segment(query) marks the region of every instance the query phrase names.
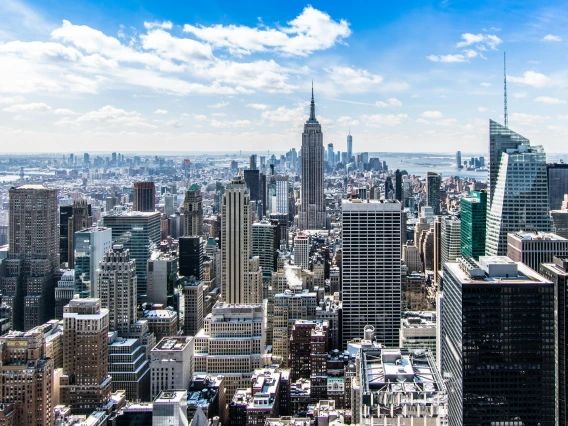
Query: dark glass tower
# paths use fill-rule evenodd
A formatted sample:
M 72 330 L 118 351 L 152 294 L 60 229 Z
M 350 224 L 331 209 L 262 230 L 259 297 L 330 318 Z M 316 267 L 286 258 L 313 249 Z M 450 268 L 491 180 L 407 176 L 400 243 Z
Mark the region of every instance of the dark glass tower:
M 469 197 L 462 198 L 460 202 L 461 217 L 461 233 L 460 237 L 461 243 L 461 256 L 474 258 L 476 260 L 481 256 L 485 256 L 486 225 L 487 203 L 487 191 L 472 191 Z
M 402 178 L 402 174 L 400 170 L 398 168 L 395 172 L 395 199 L 401 202 L 403 201 Z
M 133 211 L 148 212 L 155 212 L 155 186 L 154 182 L 134 182 L 133 187 Z
M 441 341 L 442 349 L 442 373 L 448 386 L 449 426 L 514 424 L 525 425 L 554 425 L 555 368 L 554 329 L 554 284 L 521 263 L 516 263 L 505 257 L 481 257 L 479 263 L 471 259 L 459 258 L 457 263 L 446 263 L 444 267 Z
M 549 206 L 550 210 L 560 210 L 564 199 L 564 195 L 568 193 L 568 164 L 547 164 L 547 180 L 548 184 Z
M 433 215 L 440 215 L 440 195 L 441 179 L 441 175 L 433 172 L 427 172 L 427 205 L 433 208 Z
M 179 238 L 179 274 L 182 276 L 189 277 L 193 276 L 199 281 L 203 279 L 203 250 L 201 237 L 183 237 Z

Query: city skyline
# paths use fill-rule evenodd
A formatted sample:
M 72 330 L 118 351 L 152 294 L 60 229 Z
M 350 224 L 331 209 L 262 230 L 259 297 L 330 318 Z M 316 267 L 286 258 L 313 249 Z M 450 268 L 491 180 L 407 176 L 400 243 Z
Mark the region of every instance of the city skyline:
M 210 150 L 229 151 L 236 145 L 250 151 L 264 150 L 268 139 L 273 150 L 300 146 L 296 136 L 308 111 L 309 82 L 313 79 L 320 112 L 319 121 L 326 130 L 326 143 L 333 143 L 336 151 L 345 151 L 347 134 L 351 131 L 354 151 L 406 151 L 446 152 L 449 141 L 456 150 L 485 151 L 488 131 L 487 118 L 503 122 L 503 50 L 508 52 L 509 126 L 551 152 L 560 152 L 565 134 L 566 73 L 559 59 L 565 42 L 560 3 L 543 6 L 522 2 L 514 5 L 458 4 L 447 1 L 432 5 L 377 5 L 288 2 L 277 7 L 258 3 L 245 10 L 222 1 L 209 8 L 199 5 L 179 10 L 173 5 L 147 1 L 134 5 L 75 4 L 10 0 L 0 5 L 0 57 L 6 65 L 0 73 L 0 126 L 6 142 L 0 152 L 34 152 L 111 150 L 118 141 L 125 151 L 152 151 L 158 142 L 165 151 L 196 151 L 206 143 Z

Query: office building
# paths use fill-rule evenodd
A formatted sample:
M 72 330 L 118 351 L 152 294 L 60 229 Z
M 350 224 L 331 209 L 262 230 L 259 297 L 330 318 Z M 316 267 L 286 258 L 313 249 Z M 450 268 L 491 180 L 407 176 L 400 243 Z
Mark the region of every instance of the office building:
M 198 280 L 203 279 L 203 240 L 199 236 L 188 237 L 187 236 L 179 238 L 179 272 L 180 276 L 190 277 L 193 276 Z
M 221 211 L 221 289 L 224 301 L 228 303 L 260 303 L 262 299 L 262 281 L 260 265 L 258 257 L 252 257 L 252 215 L 250 199 L 244 180 L 239 177 L 226 186 L 226 190 L 223 196 Z
M 403 198 L 402 173 L 398 168 L 395 172 L 395 199 L 402 203 L 404 200 Z
M 300 232 L 295 236 L 294 241 L 294 264 L 299 266 L 302 269 L 309 269 L 310 249 L 310 236 L 304 232 Z
M 327 160 L 329 164 L 335 165 L 336 161 L 335 162 L 334 145 L 331 143 L 330 142 L 327 146 Z
M 448 425 L 510 424 L 553 424 L 555 409 L 554 284 L 523 264 L 513 262 L 508 257 L 492 256 L 481 256 L 478 263 L 471 259 L 459 258 L 456 263 L 445 263 L 444 268 L 444 291 L 441 325 L 442 375 L 447 379 L 449 412 Z
M 456 156 L 456 168 L 458 169 L 462 169 L 463 167 L 462 160 L 461 151 L 457 151 Z
M 276 203 L 272 206 L 274 207 L 272 213 L 278 213 L 288 215 L 289 211 L 289 181 L 287 175 L 275 175 L 276 197 Z
M 252 256 L 256 256 L 259 257 L 260 266 L 262 267 L 262 275 L 265 277 L 270 277 L 275 269 L 275 253 L 277 248 L 276 245 L 276 226 L 265 220 L 254 223 L 252 226 Z
M 553 232 L 562 237 L 568 238 L 568 194 L 565 194 L 560 210 L 551 210 L 550 214 L 552 218 L 553 224 Z
M 568 257 L 568 240 L 553 233 L 541 232 L 533 232 L 517 231 L 519 232 L 509 233 L 507 237 L 508 246 L 507 247 L 507 257 L 516 262 L 521 262 L 538 272 L 542 263 L 552 263 L 554 256 L 563 258 Z
M 192 358 L 194 350 L 194 342 L 192 337 L 184 336 L 169 336 L 162 339 L 150 352 L 151 386 L 151 398 L 155 398 L 162 390 L 169 389 L 187 389 L 191 380 L 193 372 L 192 362 Z
M 447 262 L 454 262 L 456 258 L 461 256 L 461 246 L 460 242 L 461 238 L 461 221 L 457 217 L 449 216 L 441 218 L 441 228 L 440 239 L 441 245 L 440 258 L 441 262 L 440 267 Z
M 555 256 L 552 262 L 541 264 L 539 272 L 544 277 L 554 283 L 554 307 L 556 315 L 554 319 L 555 353 L 555 376 L 556 380 L 555 403 L 556 410 L 555 415 L 556 420 L 554 424 L 559 425 L 567 424 L 568 420 L 568 380 L 567 376 L 568 352 L 568 331 L 566 326 L 568 322 L 567 312 L 568 302 L 568 258 L 561 258 Z
M 568 194 L 568 164 L 560 163 L 555 163 L 553 164 L 547 164 L 547 176 L 549 204 L 549 210 L 559 210 L 566 194 Z
M 186 277 L 181 280 L 183 299 L 183 315 L 182 322 L 184 335 L 195 336 L 203 326 L 204 310 L 204 285 L 202 281 L 196 280 L 191 277 Z
M 195 335 L 194 368 L 195 375 L 225 376 L 227 396 L 233 395 L 237 389 L 247 386 L 250 382 L 254 370 L 264 366 L 266 332 L 265 334 L 266 314 L 261 304 L 248 304 L 244 305 L 221 303 L 217 303 L 210 314 L 204 319 L 204 327 Z
M 244 170 L 243 175 L 244 173 L 244 178 L 245 182 L 250 194 L 251 201 L 261 201 L 260 188 L 260 171 L 256 169 L 252 169 L 248 170 Z
M 402 258 L 407 268 L 408 273 L 410 274 L 414 272 L 423 272 L 423 266 L 418 247 L 412 245 L 408 245 L 404 244 L 402 252 Z
M 301 204 L 299 214 L 299 227 L 301 230 L 312 229 L 323 229 L 326 225 L 326 216 L 324 194 L 323 133 L 322 135 L 321 126 L 316 119 L 315 112 L 315 105 L 312 87 L 312 95 L 309 120 L 304 125 L 304 131 L 302 135 L 301 162 Z
M 119 244 L 114 244 L 112 249 L 106 252 L 103 260 L 99 263 L 98 276 L 98 293 L 100 301 L 102 307 L 108 310 L 109 330 L 116 331 L 120 334 L 125 334 L 129 332 L 131 324 L 135 322 L 137 317 L 136 295 L 137 281 L 135 260 L 130 258 L 130 251 Z
M 531 147 L 527 140 L 515 147 L 508 147 L 506 152 L 501 153 L 499 167 L 495 185 L 490 180 L 490 184 L 494 189 L 490 195 L 491 201 L 487 216 L 486 254 L 491 256 L 500 255 L 505 255 L 507 251 L 507 233 L 521 231 L 542 231 L 546 232 L 550 230 L 550 219 L 548 205 L 547 178 L 546 173 L 546 156 L 541 146 Z M 492 173 L 490 168 L 490 178 Z
M 444 425 L 449 420 L 447 393 L 441 376 L 430 353 L 422 349 L 392 349 L 367 347 L 361 349 L 356 359 L 356 375 L 352 378 L 353 410 L 352 424 L 390 425 Z
M 88 298 L 84 299 L 72 299 L 64 309 L 63 354 L 63 374 L 60 378 L 61 403 L 70 407 L 76 414 L 87 414 L 104 405 L 108 401 L 111 391 L 111 378 L 108 374 L 108 350 L 109 314 L 108 309 L 102 308 L 99 299 Z
M 5 274 L 2 280 L 2 299 L 12 310 L 12 322 L 14 329 L 27 331 L 53 318 L 54 314 L 54 295 L 55 279 L 53 274 L 58 267 L 57 202 L 57 190 L 46 188 L 40 185 L 24 185 L 9 189 L 9 243 L 8 258 L 3 260 Z
M 72 215 L 72 211 L 73 207 L 71 203 L 70 205 L 60 205 L 59 208 L 59 263 L 64 264 L 68 263 L 68 246 L 69 248 L 68 239 L 69 237 L 68 233 L 68 229 L 69 224 L 68 220 Z
M 399 345 L 401 348 L 414 349 L 428 349 L 434 360 L 437 356 L 437 347 L 436 343 L 437 329 L 437 320 L 436 313 L 431 311 L 422 311 L 416 312 L 408 311 L 403 313 L 401 320 L 400 340 Z
M 187 411 L 188 396 L 186 387 L 178 390 L 162 390 L 153 402 L 152 426 L 170 426 L 174 425 L 179 426 L 188 426 Z
M 192 184 L 185 194 L 184 203 L 184 236 L 202 236 L 203 232 L 203 199 L 200 188 L 197 184 Z
M 163 337 L 174 336 L 181 334 L 178 317 L 178 313 L 170 308 L 162 309 L 155 307 L 161 305 L 146 305 L 150 309 L 144 309 L 140 319 L 147 323 L 149 331 L 154 334 L 156 341 L 160 341 Z
M 388 346 L 398 346 L 401 308 L 401 227 L 402 211 L 400 202 L 370 200 L 366 203 L 359 200 L 343 200 L 342 206 L 343 242 L 342 267 L 343 303 L 343 349 L 348 341 L 358 337 L 365 325 L 375 326 L 376 336 L 380 342 Z
M 347 163 L 351 162 L 351 160 L 353 156 L 353 150 L 352 135 L 350 135 L 350 131 L 347 137 L 347 150 L 346 148 Z
M 150 364 L 146 354 L 146 348 L 142 343 L 140 339 L 119 337 L 116 333 L 109 334 L 108 353 L 108 372 L 112 379 L 112 388 L 113 392 L 120 390 L 124 391 L 128 401 L 150 401 Z
M 43 333 L 37 329 L 33 329 L 27 332 L 12 331 L 0 337 L 0 354 L 2 361 L 0 368 L 0 400 L 2 404 L 0 418 L 0 424 L 7 425 L 22 425 L 49 426 L 53 425 L 53 404 L 54 385 L 53 380 L 54 360 L 48 357 L 45 351 L 45 343 Z M 8 410 L 9 405 L 13 408 Z
M 472 191 L 469 197 L 460 198 L 460 216 L 461 224 L 460 233 L 461 255 L 464 257 L 469 257 L 476 260 L 481 256 L 485 256 L 486 225 L 487 203 L 487 191 Z
M 489 188 L 488 209 L 491 209 L 495 192 L 495 188 L 497 184 L 497 179 L 500 172 L 502 155 L 510 149 L 517 150 L 522 146 L 528 147 L 531 143 L 528 139 L 514 132 L 508 128 L 490 119 L 489 124 L 490 143 L 489 146 Z
M 175 288 L 177 279 L 178 267 L 178 258 L 176 252 L 166 252 L 154 251 L 147 263 L 147 302 L 155 304 L 161 304 L 165 306 L 174 306 Z
M 63 310 L 64 306 L 68 304 L 70 300 L 74 298 L 75 291 L 74 270 L 65 270 L 61 276 L 60 280 L 59 280 L 55 289 L 55 319 L 63 319 Z
M 229 425 L 228 410 L 228 405 L 226 399 L 225 385 L 224 384 L 225 380 L 223 376 L 195 376 L 190 383 L 188 390 L 187 404 L 188 420 L 191 421 L 196 415 L 198 410 L 202 411 L 205 418 L 210 419 L 218 417 L 221 425 Z
M 122 244 L 124 248 L 130 250 L 130 256 L 136 261 L 137 289 L 137 297 L 139 304 L 145 301 L 147 290 L 147 280 L 146 276 L 147 270 L 147 262 L 155 248 L 159 246 L 160 240 L 160 212 L 144 212 L 134 211 L 132 212 L 113 212 L 103 217 L 103 225 L 111 229 L 113 243 Z
M 156 202 L 155 197 L 155 186 L 154 182 L 134 182 L 133 187 L 133 203 L 132 210 L 139 212 L 155 212 L 155 206 Z
M 432 172 L 427 172 L 426 180 L 427 200 L 427 206 L 432 207 L 434 215 L 440 215 L 440 208 L 441 202 L 440 198 L 441 176 L 440 174 Z
M 74 271 L 75 289 L 75 294 L 82 298 L 95 298 L 99 297 L 97 283 L 98 283 L 97 272 L 100 263 L 103 259 L 106 252 L 112 248 L 112 232 L 110 228 L 100 227 L 84 228 L 74 234 L 74 259 L 75 267 Z
M 72 214 L 68 219 L 68 225 L 67 229 L 68 235 L 67 241 L 68 245 L 68 269 L 74 269 L 74 234 L 79 231 L 92 226 L 93 220 L 91 213 L 91 205 L 85 200 L 79 200 L 73 202 L 72 209 Z

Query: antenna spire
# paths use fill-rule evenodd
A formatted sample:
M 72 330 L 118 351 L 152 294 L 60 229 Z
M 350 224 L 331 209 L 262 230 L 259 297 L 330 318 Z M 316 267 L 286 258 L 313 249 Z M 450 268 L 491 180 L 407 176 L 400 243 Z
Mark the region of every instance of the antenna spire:
M 310 109 L 310 116 L 309 121 L 316 121 L 315 112 L 315 105 L 313 89 L 313 79 L 312 81 L 312 93 Z
M 504 51 L 504 124 L 505 128 L 508 128 L 508 119 L 507 100 L 507 89 L 506 68 L 506 54 Z

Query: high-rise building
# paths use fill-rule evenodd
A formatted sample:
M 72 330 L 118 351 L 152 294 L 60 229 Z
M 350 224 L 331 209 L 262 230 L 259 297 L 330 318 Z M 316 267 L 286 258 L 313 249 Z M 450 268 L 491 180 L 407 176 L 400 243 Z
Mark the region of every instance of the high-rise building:
M 548 186 L 549 208 L 551 210 L 560 210 L 565 194 L 568 194 L 568 164 L 562 163 L 555 163 L 553 164 L 547 164 L 547 178 Z
M 487 216 L 486 255 L 505 255 L 507 251 L 507 234 L 521 230 L 528 231 L 542 231 L 546 232 L 550 230 L 550 221 L 548 205 L 546 158 L 543 148 L 539 146 L 531 147 L 528 140 L 524 139 L 521 143 L 514 147 L 507 143 L 507 151 L 500 154 L 500 162 L 495 182 L 489 180 L 493 191 L 490 195 L 491 200 Z M 491 136 L 490 150 L 493 150 L 493 136 Z M 490 179 L 493 172 L 490 168 Z
M 2 361 L 0 368 L 0 399 L 3 411 L 12 404 L 14 411 L 11 415 L 12 422 L 0 414 L 0 422 L 4 425 L 19 425 L 50 426 L 54 423 L 53 415 L 54 401 L 53 403 L 54 385 L 53 380 L 54 360 L 48 357 L 46 353 L 44 336 L 41 330 L 35 328 L 25 333 L 16 331 L 12 331 L 0 337 L 0 354 Z
M 554 256 L 553 262 L 541 264 L 539 272 L 547 279 L 554 283 L 555 310 L 554 332 L 555 340 L 555 363 L 556 367 L 555 374 L 556 380 L 555 403 L 556 410 L 555 413 L 556 420 L 554 424 L 559 425 L 567 424 L 568 420 L 568 378 L 567 374 L 568 360 L 568 313 L 567 309 L 568 305 L 568 258 L 562 258 Z
M 295 236 L 294 241 L 294 263 L 302 269 L 309 269 L 310 247 L 310 236 L 304 232 L 300 232 Z
M 203 280 L 203 240 L 199 236 L 186 237 L 188 236 L 179 238 L 179 274 L 182 276 L 189 277 L 193 276 L 198 280 Z
M 60 379 L 61 402 L 79 414 L 87 414 L 102 406 L 108 401 L 111 391 L 111 378 L 108 374 L 108 349 L 109 315 L 108 309 L 101 308 L 100 300 L 92 298 L 72 299 L 64 309 L 63 354 L 63 374 Z
M 141 212 L 155 212 L 155 186 L 154 182 L 134 182 L 133 187 L 133 206 L 131 210 Z
M 266 315 L 262 304 L 255 304 L 237 305 L 218 302 L 204 320 L 204 327 L 195 335 L 194 369 L 195 376 L 204 375 L 214 376 L 221 375 L 225 377 L 227 395 L 233 395 L 237 389 L 247 386 L 250 382 L 254 370 L 264 366 L 266 331 L 265 333 Z
M 553 232 L 562 237 L 568 238 L 568 194 L 565 194 L 561 206 L 560 210 L 551 210 L 551 214 L 553 225 Z
M 71 205 L 63 205 L 59 206 L 59 264 L 68 263 L 68 246 L 69 248 L 68 239 L 69 238 L 68 231 L 69 223 L 68 219 L 72 216 L 72 211 L 73 207 L 71 203 Z
M 276 197 L 276 202 L 273 206 L 273 211 L 270 213 L 277 213 L 284 214 L 288 215 L 289 209 L 289 183 L 287 175 L 275 175 Z
M 174 306 L 174 296 L 178 270 L 178 256 L 174 253 L 164 253 L 159 251 L 155 251 L 147 263 L 147 303 L 160 304 L 167 306 Z
M 99 264 L 103 259 L 106 252 L 112 248 L 112 233 L 110 228 L 100 227 L 93 227 L 79 230 L 74 234 L 74 259 L 75 267 L 74 271 L 75 287 L 75 294 L 79 294 L 81 298 L 94 298 L 98 297 L 97 278 L 97 271 Z
M 258 256 L 263 276 L 270 277 L 275 268 L 274 263 L 276 247 L 276 226 L 265 220 L 262 221 L 254 223 L 252 226 L 252 256 Z
M 456 156 L 456 168 L 458 169 L 462 169 L 463 167 L 462 160 L 461 151 L 457 151 Z
M 538 272 L 542 263 L 552 263 L 554 256 L 563 258 L 568 257 L 568 240 L 553 233 L 520 231 L 507 234 L 507 257 L 516 262 L 521 262 Z
M 169 336 L 164 338 L 150 351 L 151 387 L 151 399 L 155 398 L 162 390 L 171 389 L 187 389 L 192 377 L 192 361 L 194 349 L 194 341 L 193 337 L 185 336 Z
M 327 155 L 328 163 L 335 165 L 336 161 L 335 160 L 334 147 L 333 143 L 329 143 L 327 147 Z
M 346 148 L 347 161 L 348 163 L 351 162 L 351 158 L 353 157 L 353 149 L 352 136 L 349 131 L 349 133 L 347 137 L 347 150 Z
M 254 154 L 250 156 L 249 163 L 249 170 L 257 170 L 257 156 L 258 155 Z
M 427 172 L 427 206 L 432 207 L 434 215 L 440 215 L 440 205 L 441 203 L 440 198 L 441 176 L 440 174 L 432 172 Z
M 113 212 L 103 217 L 103 226 L 111 228 L 113 243 L 121 244 L 130 251 L 130 255 L 136 262 L 136 272 L 138 285 L 137 294 L 138 302 L 144 302 L 146 295 L 146 285 L 147 281 L 146 276 L 147 268 L 146 264 L 155 248 L 160 244 L 160 212 L 141 212 L 135 211 L 130 213 L 120 212 Z
M 9 243 L 8 258 L 4 260 L 5 274 L 2 280 L 2 301 L 12 308 L 12 322 L 14 329 L 26 331 L 47 321 L 54 317 L 54 292 L 55 284 L 54 271 L 59 265 L 58 259 L 57 210 L 57 190 L 46 188 L 40 185 L 25 185 L 9 189 Z
M 63 308 L 68 304 L 70 300 L 74 298 L 75 292 L 75 285 L 74 274 L 73 270 L 65 270 L 61 276 L 60 280 L 59 280 L 55 289 L 55 319 L 63 319 Z
M 166 426 L 175 425 L 186 426 L 189 424 L 187 416 L 188 412 L 187 406 L 188 404 L 188 394 L 186 388 L 175 389 L 169 388 L 165 388 L 159 394 L 153 402 L 152 425 L 155 426 Z
M 228 184 L 222 201 L 221 214 L 221 284 L 223 300 L 229 303 L 259 303 L 262 299 L 262 285 L 261 272 L 258 258 L 252 257 L 252 215 L 250 199 L 244 180 L 239 177 Z
M 312 96 L 309 120 L 304 125 L 304 131 L 302 135 L 301 162 L 302 166 L 301 201 L 299 216 L 299 228 L 303 230 L 308 229 L 323 229 L 326 225 L 326 215 L 324 193 L 323 135 L 321 130 L 321 126 L 316 119 L 315 112 L 315 105 L 312 87 Z
M 361 332 L 366 325 L 375 326 L 377 340 L 388 346 L 398 346 L 401 308 L 401 227 L 402 211 L 400 202 L 370 200 L 366 203 L 359 200 L 344 200 L 342 204 L 343 244 L 342 267 L 343 302 L 343 347 L 345 348 L 348 341 L 360 336 Z
M 185 194 L 184 203 L 184 236 L 201 236 L 203 233 L 203 211 L 201 190 L 197 184 L 193 184 Z
M 109 361 L 108 366 L 109 374 L 112 378 L 112 386 L 113 392 L 120 390 L 125 391 L 125 396 L 128 401 L 150 401 L 150 365 L 146 353 L 147 348 L 142 343 L 141 339 L 135 338 L 126 338 L 118 336 L 116 332 L 109 335 Z
M 98 295 L 102 307 L 108 310 L 109 314 L 109 329 L 112 331 L 118 331 L 119 334 L 124 334 L 129 332 L 130 326 L 137 319 L 136 294 L 137 281 L 135 260 L 130 258 L 130 251 L 119 244 L 114 244 L 112 249 L 106 252 L 103 260 L 99 263 L 98 276 Z
M 67 238 L 68 246 L 68 265 L 69 269 L 74 269 L 74 234 L 80 230 L 91 227 L 93 222 L 91 214 L 91 205 L 85 200 L 79 200 L 74 202 L 72 208 L 72 215 L 68 219 L 68 240 Z
M 497 179 L 500 172 L 502 155 L 509 149 L 517 150 L 521 145 L 528 146 L 530 143 L 528 139 L 514 132 L 508 128 L 490 119 L 489 124 L 490 141 L 489 152 L 489 187 L 488 210 L 491 209 L 495 192 L 495 187 L 497 183 Z
M 404 201 L 403 198 L 402 177 L 402 173 L 398 168 L 395 172 L 395 199 L 401 202 L 401 203 Z
M 469 197 L 465 197 L 460 200 L 460 213 L 461 227 L 460 231 L 461 235 L 461 252 L 462 256 L 472 258 L 476 260 L 481 256 L 485 256 L 486 225 L 487 203 L 487 192 L 483 190 L 481 191 L 472 191 Z
M 195 279 L 186 277 L 181 280 L 181 283 L 183 295 L 183 319 L 182 327 L 184 335 L 195 336 L 203 326 L 204 310 L 204 285 L 202 281 L 195 280 Z
M 441 244 L 441 265 L 447 262 L 454 262 L 461 254 L 460 234 L 461 222 L 457 217 L 450 216 L 442 217 L 441 224 L 441 232 L 440 236 Z
M 478 263 L 471 259 L 459 258 L 457 263 L 445 263 L 444 268 L 444 291 L 441 323 L 442 361 L 442 373 L 448 387 L 448 425 L 509 424 L 513 422 L 523 424 L 554 424 L 555 384 L 554 309 L 554 284 L 523 264 L 512 262 L 508 257 L 482 256 Z
M 245 182 L 250 194 L 251 201 L 257 201 L 257 202 L 261 200 L 260 185 L 260 171 L 256 169 L 252 169 L 248 170 L 244 170 L 244 178 Z

